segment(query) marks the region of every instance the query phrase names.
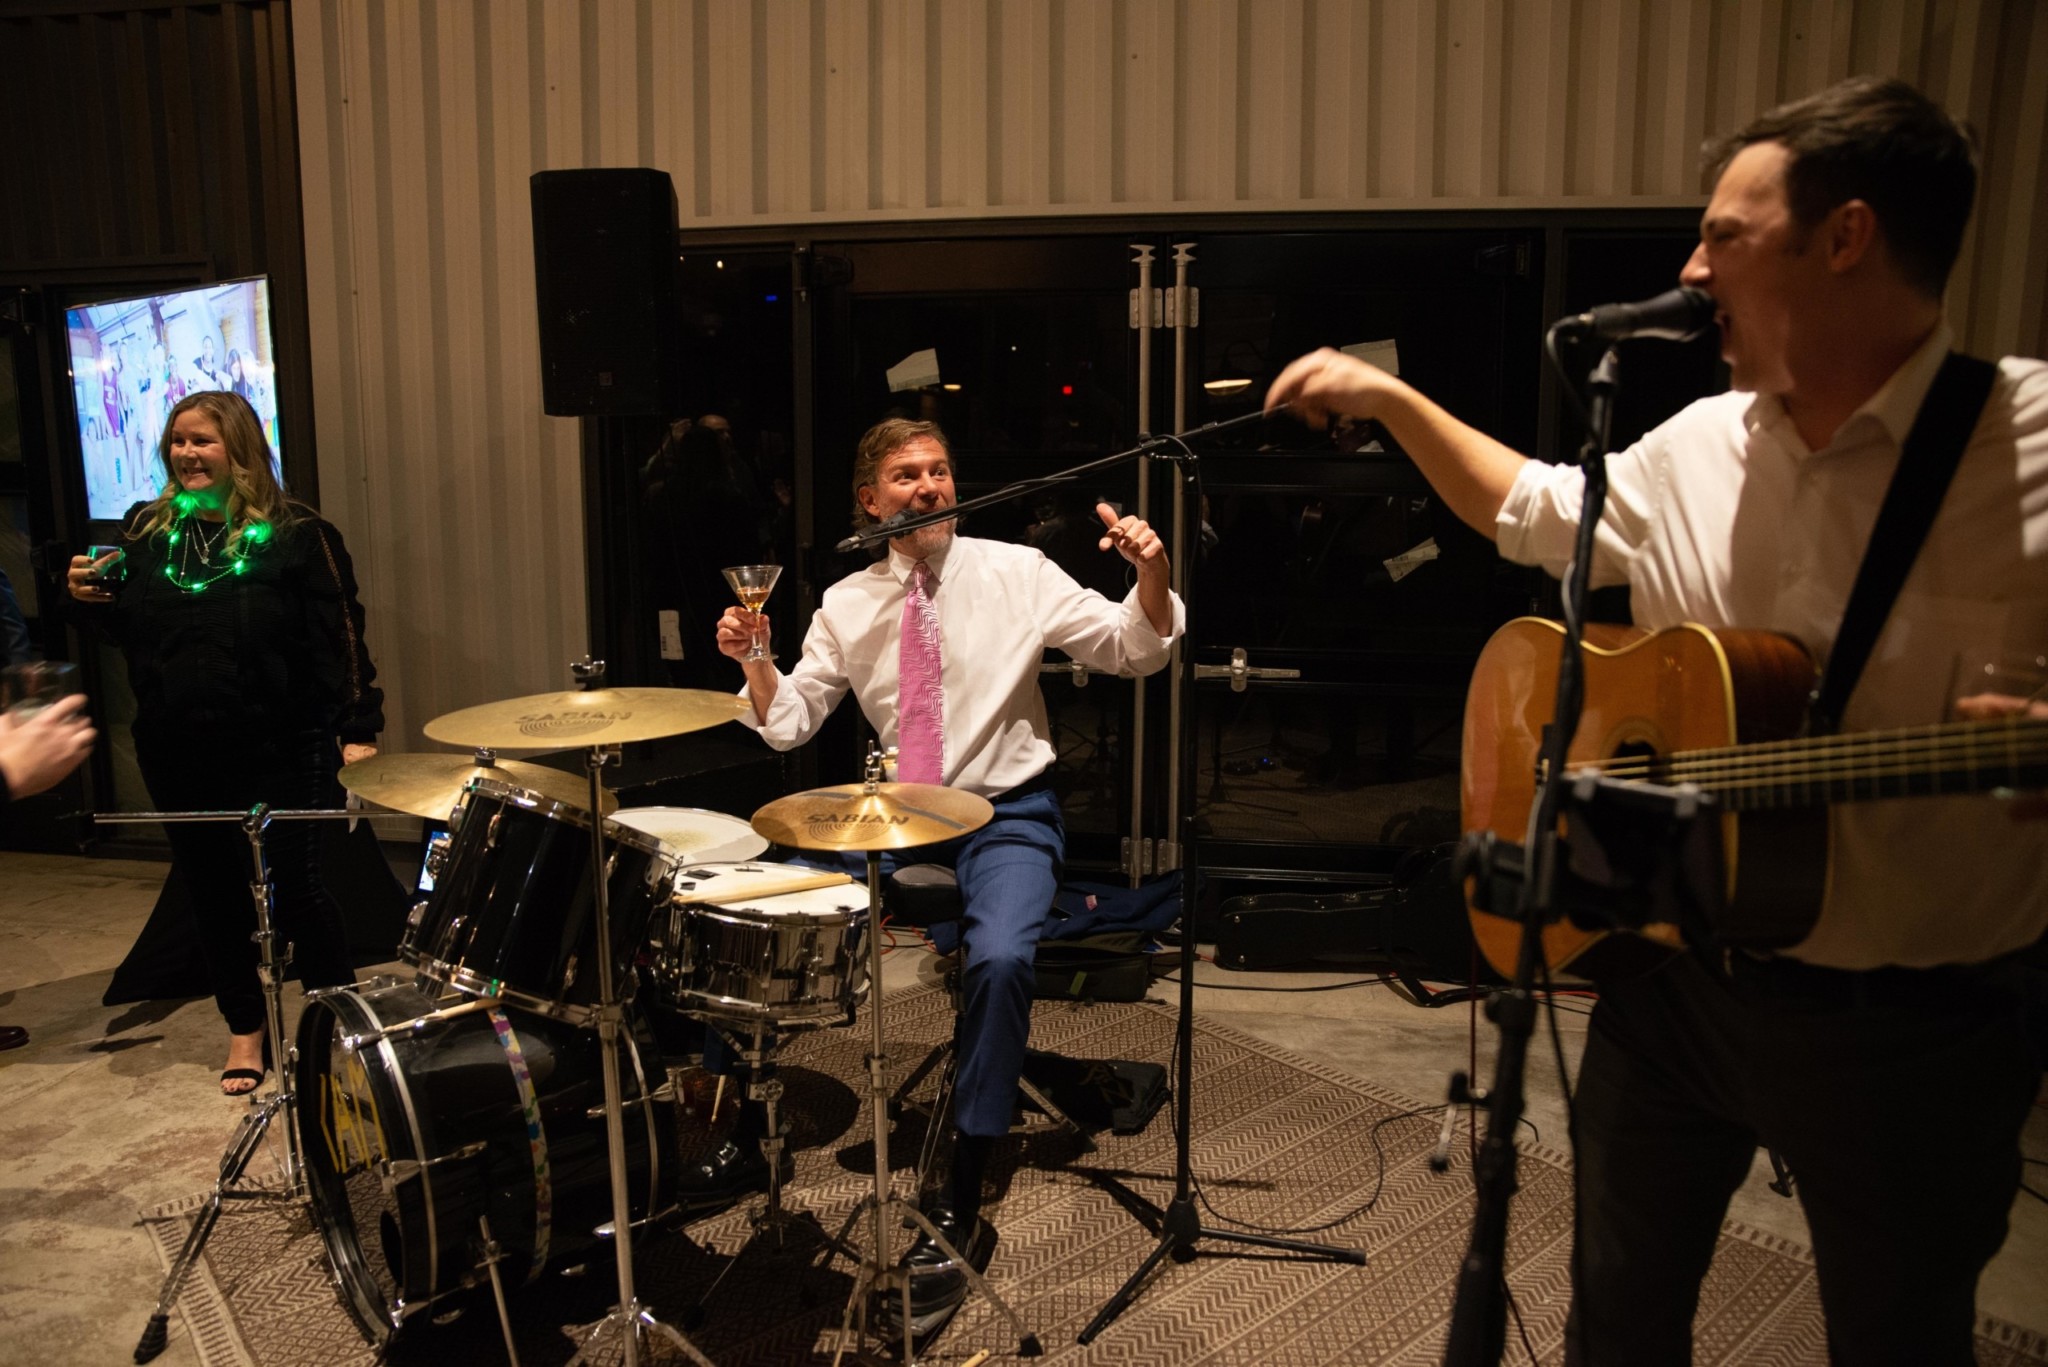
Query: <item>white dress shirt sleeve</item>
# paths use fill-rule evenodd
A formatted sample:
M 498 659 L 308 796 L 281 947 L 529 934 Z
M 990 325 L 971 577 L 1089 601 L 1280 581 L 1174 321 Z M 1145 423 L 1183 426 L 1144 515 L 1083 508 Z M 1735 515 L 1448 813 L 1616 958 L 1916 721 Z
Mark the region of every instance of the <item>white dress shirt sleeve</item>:
M 751 709 L 738 720 L 755 730 L 774 750 L 787 751 L 806 743 L 848 690 L 848 679 L 841 647 L 820 613 L 814 616 L 805 640 L 802 657 L 789 675 L 778 674 L 778 688 L 763 720 L 757 721 Z M 748 688 L 741 688 L 740 697 L 749 697 Z
M 1537 565 L 1561 580 L 1573 555 L 1585 488 L 1584 472 L 1574 465 L 1526 461 L 1497 514 L 1495 530 L 1499 553 L 1515 563 Z M 1661 426 L 1624 451 L 1608 456 L 1609 491 L 1596 537 L 1590 587 L 1601 588 L 1627 583 L 1631 564 L 1651 533 L 1662 466 L 1668 452 L 1668 433 Z
M 1088 667 L 1124 675 L 1148 675 L 1161 669 L 1169 658 L 1172 644 L 1185 630 L 1185 607 L 1177 595 L 1169 594 L 1173 620 L 1171 634 L 1163 637 L 1155 630 L 1140 604 L 1135 585 L 1120 603 L 1114 603 L 1092 590 L 1083 587 L 1052 561 L 1039 554 L 1036 560 L 1032 589 L 1035 612 L 1045 645 L 1061 650 Z

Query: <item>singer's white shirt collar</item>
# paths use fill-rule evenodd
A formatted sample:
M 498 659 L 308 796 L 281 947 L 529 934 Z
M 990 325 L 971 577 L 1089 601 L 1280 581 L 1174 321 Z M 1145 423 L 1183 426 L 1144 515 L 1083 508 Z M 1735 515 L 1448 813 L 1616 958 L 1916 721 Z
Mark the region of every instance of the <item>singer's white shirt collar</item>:
M 1894 448 L 1902 448 L 1921 406 L 1953 344 L 1953 331 L 1944 318 L 1896 371 L 1877 390 L 1851 413 L 1824 451 L 1834 450 L 1856 440 L 1873 422 Z M 1747 420 L 1752 428 L 1770 427 L 1774 438 L 1799 460 L 1814 453 L 1800 436 L 1781 398 L 1775 395 L 1757 394 L 1751 404 Z

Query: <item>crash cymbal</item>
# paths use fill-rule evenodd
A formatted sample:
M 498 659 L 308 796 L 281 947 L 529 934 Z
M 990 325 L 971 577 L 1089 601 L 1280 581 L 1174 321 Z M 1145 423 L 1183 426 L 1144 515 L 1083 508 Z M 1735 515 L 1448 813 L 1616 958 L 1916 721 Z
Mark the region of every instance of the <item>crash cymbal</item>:
M 471 780 L 489 779 L 523 788 L 583 812 L 588 812 L 589 786 L 584 776 L 534 764 L 502 759 L 490 765 L 478 765 L 475 755 L 430 753 L 383 753 L 344 766 L 340 771 L 341 784 L 369 804 L 438 821 L 445 822 Z M 617 807 L 617 798 L 608 792 L 602 796 L 607 814 Z
M 752 818 L 753 830 L 775 843 L 799 849 L 860 851 L 902 849 L 942 842 L 977 830 L 993 818 L 992 804 L 978 795 L 937 785 L 881 782 L 871 793 L 861 784 L 807 791 L 779 799 L 759 809 Z
M 568 691 L 507 699 L 447 713 L 428 722 L 424 729 L 429 738 L 453 745 L 514 749 L 608 746 L 687 733 L 737 719 L 750 711 L 751 703 L 734 695 L 715 691 L 660 688 L 611 688 Z

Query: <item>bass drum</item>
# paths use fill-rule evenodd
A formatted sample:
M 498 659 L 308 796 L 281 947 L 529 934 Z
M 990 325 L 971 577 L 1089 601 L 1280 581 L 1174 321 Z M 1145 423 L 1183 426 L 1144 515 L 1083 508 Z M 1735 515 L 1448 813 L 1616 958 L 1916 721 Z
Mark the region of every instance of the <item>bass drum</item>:
M 601 1057 L 599 1036 L 539 1015 L 475 1008 L 433 1019 L 437 1003 L 410 983 L 328 989 L 309 995 L 297 1032 L 297 1086 L 309 1191 L 343 1302 L 372 1344 L 385 1345 L 418 1312 L 453 1310 L 451 1299 L 490 1281 L 481 1253 L 484 1219 L 502 1252 L 498 1273 L 509 1291 L 546 1271 L 599 1256 L 597 1229 L 612 1219 L 605 1124 Z M 631 1013 L 621 1037 L 620 1066 L 629 1193 L 634 1224 L 672 1209 L 674 1120 L 671 1106 L 642 1101 L 664 1080 L 652 1043 Z

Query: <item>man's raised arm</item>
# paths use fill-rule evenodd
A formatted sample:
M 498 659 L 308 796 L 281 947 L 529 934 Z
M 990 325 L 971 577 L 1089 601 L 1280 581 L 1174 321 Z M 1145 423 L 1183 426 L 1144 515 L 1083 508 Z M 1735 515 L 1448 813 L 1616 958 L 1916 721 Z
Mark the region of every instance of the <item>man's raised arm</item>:
M 1495 519 L 1526 457 L 1454 417 L 1418 391 L 1387 372 L 1336 350 L 1325 348 L 1291 361 L 1271 386 L 1265 403 L 1268 411 L 1285 402 L 1314 427 L 1325 427 L 1333 414 L 1377 421 L 1387 429 L 1454 513 L 1489 539 L 1495 538 Z

